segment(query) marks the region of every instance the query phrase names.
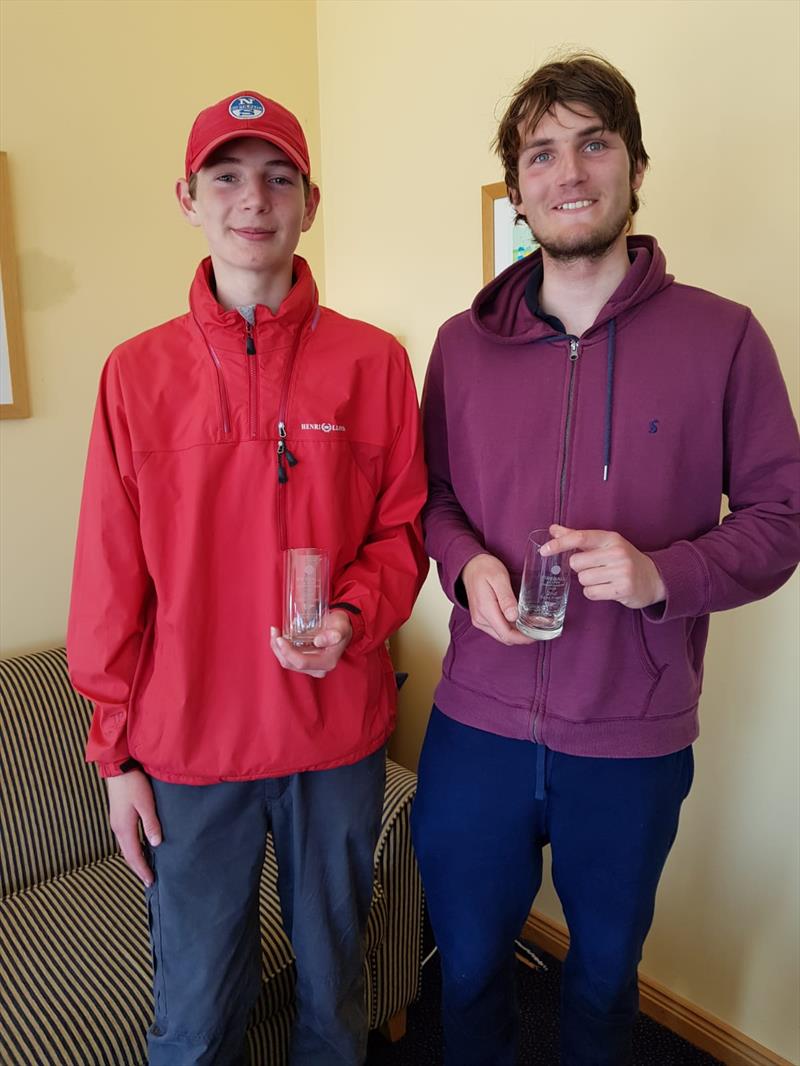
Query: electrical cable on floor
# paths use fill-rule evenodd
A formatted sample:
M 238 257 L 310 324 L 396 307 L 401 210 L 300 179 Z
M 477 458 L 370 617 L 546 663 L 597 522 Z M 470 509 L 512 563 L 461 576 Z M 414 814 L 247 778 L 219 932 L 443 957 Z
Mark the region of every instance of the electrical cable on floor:
M 424 969 L 424 967 L 438 951 L 438 947 L 434 946 L 432 950 L 428 954 L 422 961 L 421 965 Z
M 539 969 L 547 971 L 548 967 L 539 956 L 535 954 L 530 947 L 520 940 L 514 940 L 515 954 L 519 961 L 533 969 Z M 438 947 L 434 946 L 421 962 L 422 968 L 438 953 Z
M 517 959 L 525 965 L 533 969 L 539 969 L 547 971 L 548 967 L 543 961 L 529 946 L 519 939 L 515 939 L 514 943 L 516 950 L 515 952 Z

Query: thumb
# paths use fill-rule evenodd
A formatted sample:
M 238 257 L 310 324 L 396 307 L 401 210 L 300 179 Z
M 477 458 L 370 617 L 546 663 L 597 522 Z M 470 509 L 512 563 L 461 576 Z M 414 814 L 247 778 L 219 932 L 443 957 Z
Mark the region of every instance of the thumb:
M 313 643 L 315 647 L 320 648 L 335 646 L 342 641 L 342 634 L 336 629 L 326 629 L 315 637 Z
M 512 622 L 516 620 L 518 612 L 516 599 L 511 588 L 509 580 L 505 576 L 493 586 L 498 605 L 506 620 Z
M 149 805 L 139 811 L 143 831 L 146 838 L 152 847 L 157 847 L 162 841 L 162 833 L 159 819 L 156 814 L 154 805 Z

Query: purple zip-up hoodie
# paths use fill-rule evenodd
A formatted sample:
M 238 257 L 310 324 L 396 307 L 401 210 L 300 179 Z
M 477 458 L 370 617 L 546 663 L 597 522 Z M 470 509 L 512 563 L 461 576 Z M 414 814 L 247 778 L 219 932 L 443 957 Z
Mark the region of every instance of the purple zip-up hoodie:
M 452 318 L 440 329 L 428 370 L 422 406 L 431 489 L 424 517 L 428 553 L 437 561 L 444 590 L 453 603 L 448 648 L 435 698 L 440 710 L 462 723 L 505 736 L 533 740 L 568 754 L 611 757 L 659 756 L 694 742 L 710 611 L 730 609 L 768 595 L 787 581 L 800 556 L 800 443 L 784 383 L 770 342 L 749 309 L 702 290 L 675 283 L 653 237 L 629 237 L 630 269 L 593 324 L 579 339 L 560 333 L 530 311 L 523 295 L 532 270 L 540 268 L 540 252 L 512 266 L 480 292 L 469 311 Z M 470 558 L 487 551 L 506 564 L 517 593 L 527 533 L 556 521 L 571 528 L 615 530 L 655 561 L 667 591 L 666 601 L 642 610 L 585 599 L 575 579 L 562 636 L 558 640 L 507 647 L 472 626 L 460 576 Z M 722 494 L 728 497 L 730 513 L 719 522 Z

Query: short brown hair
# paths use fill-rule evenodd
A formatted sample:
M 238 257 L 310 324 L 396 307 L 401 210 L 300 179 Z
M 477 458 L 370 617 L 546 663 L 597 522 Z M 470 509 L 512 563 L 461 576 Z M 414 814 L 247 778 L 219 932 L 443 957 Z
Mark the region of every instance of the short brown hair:
M 605 59 L 590 52 L 578 52 L 545 64 L 519 84 L 501 121 L 493 145 L 503 164 L 507 189 L 518 199 L 518 167 L 521 141 L 519 127 L 533 131 L 545 114 L 552 111 L 557 103 L 574 111 L 577 104 L 589 107 L 601 120 L 606 130 L 620 134 L 629 154 L 631 181 L 638 166 L 646 167 L 649 159 L 642 140 L 641 125 L 634 89 L 620 71 Z M 635 190 L 631 189 L 631 215 L 638 211 L 639 203 Z

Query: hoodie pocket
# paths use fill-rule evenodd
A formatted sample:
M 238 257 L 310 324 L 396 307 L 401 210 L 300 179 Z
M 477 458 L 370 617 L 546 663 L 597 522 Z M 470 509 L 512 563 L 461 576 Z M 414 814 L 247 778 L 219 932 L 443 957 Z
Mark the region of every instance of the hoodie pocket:
M 642 613 L 613 603 L 603 604 L 590 604 L 574 619 L 568 617 L 563 636 L 552 643 L 547 685 L 548 713 L 568 720 L 589 722 L 666 717 L 682 713 L 696 703 L 699 693 L 698 676 L 690 660 L 686 626 L 683 621 L 658 626 L 645 623 Z
M 506 704 L 529 710 L 534 692 L 536 645 L 506 646 L 474 626 L 468 611 L 458 608 L 451 613 L 450 626 L 451 639 L 443 663 L 443 675 L 453 683 L 471 691 Z

